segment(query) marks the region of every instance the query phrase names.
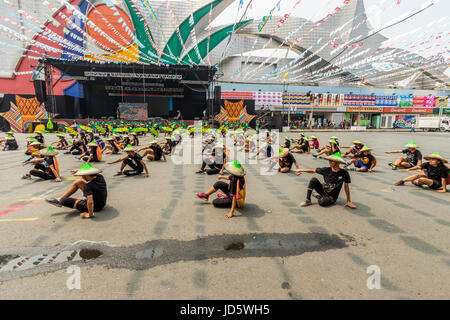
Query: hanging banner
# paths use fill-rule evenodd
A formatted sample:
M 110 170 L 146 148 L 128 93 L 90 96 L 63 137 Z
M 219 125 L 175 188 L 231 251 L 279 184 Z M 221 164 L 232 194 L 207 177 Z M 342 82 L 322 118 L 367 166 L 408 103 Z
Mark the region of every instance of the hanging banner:
M 383 108 L 383 112 L 386 113 L 411 113 L 418 114 L 429 113 L 433 113 L 433 108 Z

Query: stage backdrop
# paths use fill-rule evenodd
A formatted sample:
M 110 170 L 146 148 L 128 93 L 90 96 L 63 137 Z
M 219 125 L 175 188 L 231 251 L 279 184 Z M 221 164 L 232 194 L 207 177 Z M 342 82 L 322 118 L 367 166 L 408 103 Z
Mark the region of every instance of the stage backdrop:
M 119 106 L 120 118 L 126 120 L 143 120 L 148 118 L 147 104 L 141 103 L 120 103 Z
M 173 66 L 140 65 L 130 64 L 100 64 L 81 61 L 68 62 L 50 59 L 45 62 L 70 75 L 71 79 L 76 80 L 84 87 L 86 104 L 80 108 L 83 116 L 97 118 L 115 116 L 119 103 L 147 103 L 149 107 L 148 112 L 149 116 L 175 116 L 177 110 L 180 110 L 184 119 L 190 119 L 201 118 L 203 110 L 207 108 L 207 91 L 216 71 L 215 67 L 203 66 L 194 67 L 181 65 Z M 157 108 L 152 111 L 152 103 Z M 158 110 L 158 114 L 154 114 Z

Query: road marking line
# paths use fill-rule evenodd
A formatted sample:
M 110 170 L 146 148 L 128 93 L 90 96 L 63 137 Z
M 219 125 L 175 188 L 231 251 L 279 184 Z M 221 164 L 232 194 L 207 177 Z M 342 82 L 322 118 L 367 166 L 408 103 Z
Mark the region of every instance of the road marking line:
M 18 202 L 22 202 L 37 201 L 42 201 L 46 199 L 38 197 L 34 197 L 33 198 L 23 199 L 17 200 Z
M 31 221 L 35 221 L 40 219 L 39 217 L 35 217 L 33 218 L 29 218 L 13 219 L 0 219 L 0 222 L 22 222 Z

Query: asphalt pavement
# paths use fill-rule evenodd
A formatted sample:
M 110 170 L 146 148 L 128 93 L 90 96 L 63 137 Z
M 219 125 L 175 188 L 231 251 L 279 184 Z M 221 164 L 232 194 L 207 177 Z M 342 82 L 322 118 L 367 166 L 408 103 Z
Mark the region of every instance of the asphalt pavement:
M 120 165 L 99 164 L 108 185 L 108 206 L 92 220 L 84 220 L 73 210 L 51 206 L 44 201 L 45 197 L 61 196 L 74 179 L 69 170 L 80 168 L 82 162 L 71 155 L 58 154 L 63 181 L 59 183 L 51 181 L 22 180 L 21 176 L 32 168 L 23 166 L 26 133 L 16 135 L 21 148 L 17 151 L 0 152 L 0 299 L 450 299 L 450 196 L 408 184 L 399 188 L 393 183 L 411 174 L 403 171 L 394 171 L 387 165 L 398 155 L 386 155 L 384 151 L 399 149 L 412 140 L 419 144 L 424 155 L 437 151 L 450 160 L 450 133 L 369 132 L 337 132 L 341 145 L 349 145 L 356 137 L 373 149 L 379 163 L 372 174 L 351 172 L 351 196 L 358 209 L 344 208 L 345 196 L 343 190 L 337 205 L 323 209 L 315 203 L 312 207 L 300 208 L 299 204 L 305 199 L 308 180 L 315 175 L 305 173 L 297 177 L 294 173 L 267 175 L 263 164 L 244 164 L 247 174 L 247 196 L 244 208 L 237 210 L 237 217 L 225 219 L 228 209 L 218 209 L 196 198 L 195 193 L 204 192 L 217 181 L 217 176 L 196 175 L 199 164 L 174 165 L 173 161 L 152 163 L 146 160 L 151 177 L 113 177 Z M 326 161 L 307 155 L 295 154 L 300 167 L 313 169 L 329 165 Z M 79 268 L 79 290 L 68 284 L 75 266 Z M 333 133 L 315 132 L 320 142 L 325 143 Z M 48 142 L 56 141 L 55 135 L 45 134 Z M 104 156 L 104 161 L 114 160 L 120 156 Z M 151 137 L 145 137 L 140 142 L 147 145 Z M 289 133 L 290 138 L 298 137 L 298 133 Z M 377 287 L 377 274 L 381 284 Z

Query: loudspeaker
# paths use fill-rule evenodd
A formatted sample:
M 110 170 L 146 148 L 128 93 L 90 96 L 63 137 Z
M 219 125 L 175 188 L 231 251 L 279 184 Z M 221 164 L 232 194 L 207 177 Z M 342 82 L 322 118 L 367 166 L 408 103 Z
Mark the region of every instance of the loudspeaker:
M 216 106 L 220 106 L 221 100 L 221 86 L 215 86 L 214 93 L 214 105 Z
M 34 83 L 35 93 L 37 100 L 41 103 L 45 102 L 47 100 L 46 87 L 45 81 L 39 80 L 35 80 Z

